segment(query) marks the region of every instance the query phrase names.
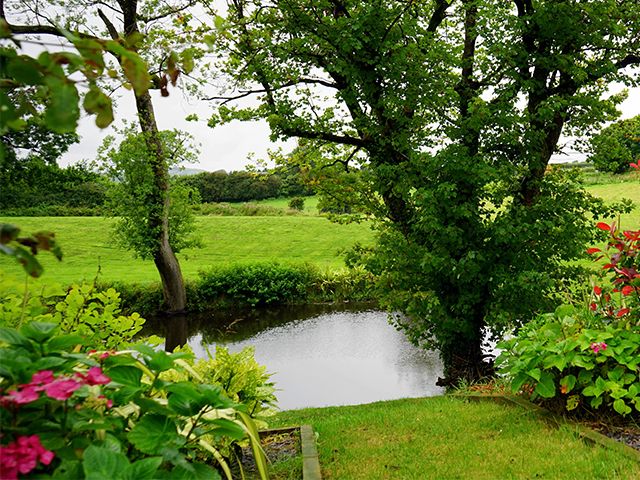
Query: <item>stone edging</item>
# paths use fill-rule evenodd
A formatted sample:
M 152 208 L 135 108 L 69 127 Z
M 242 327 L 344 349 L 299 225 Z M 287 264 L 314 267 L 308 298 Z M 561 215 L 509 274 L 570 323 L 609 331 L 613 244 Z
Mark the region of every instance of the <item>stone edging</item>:
M 534 412 L 546 421 L 555 425 L 567 424 L 576 429 L 576 434 L 586 443 L 593 445 L 598 445 L 616 451 L 633 460 L 640 462 L 640 451 L 606 436 L 589 428 L 560 416 L 556 415 L 545 409 L 528 401 L 518 397 L 508 395 L 492 394 L 450 394 L 451 397 L 471 400 L 476 401 L 489 400 L 504 404 L 515 405 Z
M 316 446 L 316 438 L 311 425 L 304 425 L 300 426 L 288 427 L 259 431 L 260 437 L 267 435 L 276 433 L 285 433 L 299 430 L 300 434 L 300 438 L 301 452 L 303 464 L 303 480 L 322 480 L 319 458 Z

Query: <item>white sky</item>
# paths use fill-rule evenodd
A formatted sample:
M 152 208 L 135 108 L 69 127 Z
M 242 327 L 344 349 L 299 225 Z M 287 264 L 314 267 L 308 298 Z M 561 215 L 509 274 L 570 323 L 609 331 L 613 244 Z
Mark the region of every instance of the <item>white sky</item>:
M 186 98 L 176 89 L 171 89 L 169 97 L 161 97 L 153 91 L 156 116 L 160 129 L 171 129 L 176 128 L 190 132 L 201 145 L 200 162 L 196 164 L 185 164 L 186 168 L 197 168 L 209 171 L 224 169 L 228 171 L 241 170 L 253 161 L 249 156 L 253 154 L 255 159 L 267 159 L 267 149 L 281 147 L 288 152 L 296 145 L 294 140 L 284 143 L 274 144 L 269 139 L 269 129 L 266 122 L 236 122 L 211 129 L 206 123 L 211 111 L 210 104 Z M 92 160 L 103 138 L 112 132 L 111 127 L 103 130 L 96 127 L 91 118 L 83 118 L 80 123 L 78 131 L 82 141 L 72 146 L 59 163 L 66 165 L 87 159 Z M 640 87 L 629 90 L 629 97 L 621 106 L 622 118 L 629 118 L 640 114 Z M 132 100 L 121 99 L 116 110 L 116 125 L 122 119 L 135 120 L 135 111 Z M 566 155 L 558 155 L 551 161 L 574 161 L 584 159 L 584 155 L 565 148 Z M 192 113 L 197 113 L 200 119 L 196 122 L 186 122 L 185 117 Z

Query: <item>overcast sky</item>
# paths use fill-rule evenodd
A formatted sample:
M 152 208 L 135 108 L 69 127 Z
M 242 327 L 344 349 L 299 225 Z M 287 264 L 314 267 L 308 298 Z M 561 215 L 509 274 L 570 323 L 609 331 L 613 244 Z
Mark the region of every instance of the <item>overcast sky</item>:
M 286 151 L 292 150 L 295 145 L 294 139 L 285 143 L 275 144 L 269 141 L 269 129 L 266 122 L 235 122 L 212 129 L 207 126 L 206 122 L 211 112 L 211 104 L 185 98 L 178 89 L 172 89 L 169 97 L 160 97 L 158 92 L 153 92 L 156 117 L 160 129 L 171 129 L 176 128 L 190 132 L 201 145 L 200 162 L 196 164 L 185 164 L 186 168 L 197 168 L 209 171 L 224 170 L 228 171 L 241 170 L 254 161 L 249 157 L 253 154 L 255 159 L 267 159 L 267 149 L 281 147 Z M 103 137 L 113 132 L 111 128 L 102 130 L 96 127 L 91 118 L 86 118 L 81 121 L 78 131 L 82 140 L 72 147 L 62 158 L 60 164 L 66 165 L 84 160 L 92 160 Z M 621 106 L 622 118 L 629 118 L 640 114 L 640 88 L 630 89 L 629 97 Z M 116 111 L 116 126 L 121 119 L 136 120 L 132 96 L 128 102 L 125 97 L 119 101 Z M 584 159 L 584 155 L 565 148 L 565 155 L 556 155 L 552 161 L 578 161 Z M 187 122 L 184 117 L 193 113 L 198 114 L 200 120 L 196 122 Z

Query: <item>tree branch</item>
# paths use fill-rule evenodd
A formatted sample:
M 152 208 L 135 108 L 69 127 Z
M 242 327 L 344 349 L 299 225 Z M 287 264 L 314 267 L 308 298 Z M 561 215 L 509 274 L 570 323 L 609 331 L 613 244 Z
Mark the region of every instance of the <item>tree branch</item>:
M 98 9 L 98 15 L 105 25 L 109 33 L 109 34 L 113 40 L 117 40 L 119 37 L 118 31 L 117 30 L 113 24 L 103 12 L 101 9 Z
M 449 2 L 446 0 L 437 0 L 436 8 L 430 19 L 427 29 L 428 32 L 434 33 L 446 17 L 446 12 L 453 2 Z

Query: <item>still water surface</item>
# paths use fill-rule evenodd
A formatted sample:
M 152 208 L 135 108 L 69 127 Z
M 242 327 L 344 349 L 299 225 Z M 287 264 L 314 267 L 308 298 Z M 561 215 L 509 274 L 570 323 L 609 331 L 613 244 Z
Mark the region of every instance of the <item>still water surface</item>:
M 254 311 L 225 319 L 226 327 L 215 329 L 202 327 L 211 323 L 199 320 L 200 328 L 190 325 L 182 326 L 188 343 L 198 356 L 206 358 L 206 349 L 215 352 L 215 345 L 224 345 L 234 352 L 248 346 L 254 346 L 256 360 L 267 367 L 277 388 L 278 405 L 282 409 L 361 404 L 380 400 L 439 395 L 444 391 L 435 385 L 438 376 L 442 376 L 442 366 L 437 353 L 424 351 L 411 345 L 404 335 L 389 324 L 386 313 L 372 310 L 311 312 L 307 310 L 297 313 L 296 309 L 272 310 L 262 316 Z

